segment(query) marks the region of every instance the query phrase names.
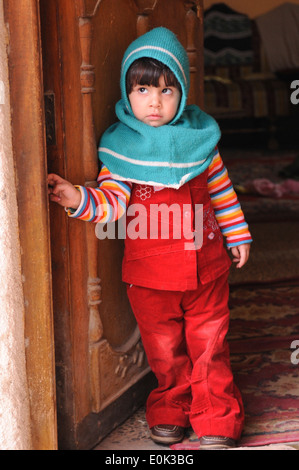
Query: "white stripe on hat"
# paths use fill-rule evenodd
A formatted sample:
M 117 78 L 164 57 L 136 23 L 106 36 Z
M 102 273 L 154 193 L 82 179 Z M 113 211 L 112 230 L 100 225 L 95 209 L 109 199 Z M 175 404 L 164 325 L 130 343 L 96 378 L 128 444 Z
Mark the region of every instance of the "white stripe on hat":
M 157 50 L 165 53 L 172 57 L 179 67 L 182 73 L 184 78 L 185 84 L 187 84 L 187 81 L 185 73 L 183 68 L 176 56 L 169 51 L 165 49 L 160 47 L 147 45 L 148 46 L 143 46 L 132 51 L 126 58 L 126 59 L 123 64 L 123 69 L 127 60 L 134 54 L 142 50 L 149 49 Z M 122 72 L 123 74 L 123 70 L 122 69 Z

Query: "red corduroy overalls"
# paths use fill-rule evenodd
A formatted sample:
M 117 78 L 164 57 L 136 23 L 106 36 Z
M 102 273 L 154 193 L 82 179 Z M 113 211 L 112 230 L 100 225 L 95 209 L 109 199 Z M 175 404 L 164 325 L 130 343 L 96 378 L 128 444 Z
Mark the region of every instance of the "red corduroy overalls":
M 223 245 L 223 238 L 214 214 L 207 186 L 208 170 L 177 190 L 168 188 L 158 191 L 147 185 L 133 185 L 127 220 L 127 234 L 123 264 L 123 280 L 128 284 L 128 296 L 138 324 L 149 363 L 158 381 L 158 388 L 151 392 L 147 402 L 147 420 L 150 427 L 160 424 L 171 424 L 187 427 L 191 424 L 197 436 L 210 435 L 224 436 L 239 439 L 243 427 L 244 415 L 241 396 L 233 381 L 226 338 L 229 321 L 228 299 L 229 293 L 227 278 L 231 262 Z M 177 236 L 179 223 L 183 229 L 184 222 L 191 220 L 191 231 L 195 226 L 195 204 L 203 204 L 203 243 L 200 249 L 189 249 L 191 241 Z M 176 215 L 163 222 L 156 209 L 159 204 L 175 205 Z M 157 232 L 151 228 L 151 215 L 161 232 L 155 239 L 149 237 Z M 161 230 L 166 223 L 170 228 L 168 238 L 162 238 Z M 133 239 L 137 233 L 143 238 Z M 138 206 L 141 210 L 137 213 Z

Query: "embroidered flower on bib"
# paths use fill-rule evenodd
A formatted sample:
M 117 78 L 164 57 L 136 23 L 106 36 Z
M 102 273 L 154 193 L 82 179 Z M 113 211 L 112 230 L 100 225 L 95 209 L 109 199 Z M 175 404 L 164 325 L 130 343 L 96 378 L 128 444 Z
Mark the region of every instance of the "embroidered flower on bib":
M 144 201 L 152 196 L 152 187 L 147 185 L 137 185 L 135 191 L 136 197 L 140 198 L 143 202 Z
M 222 236 L 217 222 L 215 216 L 214 210 L 210 208 L 204 213 L 203 222 L 203 227 L 204 231 L 209 232 L 208 235 L 208 239 L 211 241 L 215 239 L 216 236 L 218 240 L 222 240 Z
M 204 212 L 203 222 L 203 226 L 204 230 L 217 231 L 219 231 L 219 227 L 217 223 L 213 209 L 209 208 L 208 210 Z

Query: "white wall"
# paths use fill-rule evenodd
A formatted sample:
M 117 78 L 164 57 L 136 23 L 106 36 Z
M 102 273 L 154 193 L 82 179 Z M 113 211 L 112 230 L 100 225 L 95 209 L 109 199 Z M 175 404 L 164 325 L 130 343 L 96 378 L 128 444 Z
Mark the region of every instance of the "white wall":
M 24 332 L 24 311 L 20 263 L 20 248 L 18 236 L 18 220 L 11 135 L 8 74 L 7 67 L 7 54 L 6 50 L 7 34 L 3 17 L 3 0 L 0 0 L 0 450 L 31 450 L 30 422 L 28 398 L 28 390 L 26 378 Z

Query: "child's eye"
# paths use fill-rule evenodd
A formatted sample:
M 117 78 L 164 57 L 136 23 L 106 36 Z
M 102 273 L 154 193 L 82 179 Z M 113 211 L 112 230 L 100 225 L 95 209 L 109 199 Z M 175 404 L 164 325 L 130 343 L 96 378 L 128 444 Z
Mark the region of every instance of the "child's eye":
M 147 88 L 143 87 L 139 87 L 141 88 L 138 88 L 138 92 L 142 94 L 148 93 L 146 92 L 148 91 Z
M 171 94 L 172 92 L 173 91 L 169 88 L 164 88 L 162 91 L 163 94 Z

